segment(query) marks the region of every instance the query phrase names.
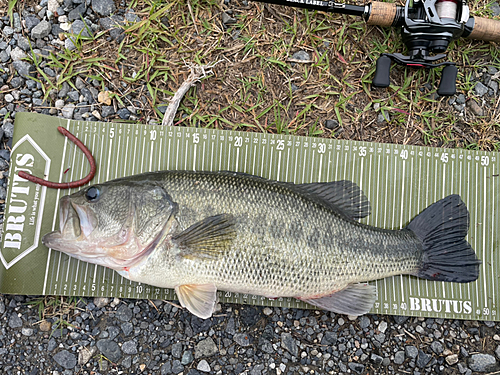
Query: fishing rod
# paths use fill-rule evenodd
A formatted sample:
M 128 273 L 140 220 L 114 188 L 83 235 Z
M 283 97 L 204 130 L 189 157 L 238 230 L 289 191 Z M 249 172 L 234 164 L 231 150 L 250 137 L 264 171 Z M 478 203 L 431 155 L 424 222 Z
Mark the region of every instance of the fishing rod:
M 405 6 L 398 6 L 394 3 L 372 2 L 365 5 L 350 5 L 333 1 L 313 0 L 257 0 L 262 2 L 357 16 L 362 17 L 367 24 L 385 27 L 396 27 L 400 29 L 403 41 L 408 51 L 408 56 L 400 53 L 383 53 L 377 60 L 375 74 L 371 86 L 380 87 L 388 87 L 390 83 L 390 67 L 393 62 L 405 66 L 416 68 L 433 68 L 444 66 L 440 83 L 438 89 L 438 94 L 444 96 L 454 95 L 456 91 L 456 79 L 458 71 L 455 63 L 448 61 L 436 62 L 446 57 L 445 52 L 452 41 L 460 37 L 500 43 L 500 21 L 479 17 L 471 16 L 466 0 L 406 0 Z

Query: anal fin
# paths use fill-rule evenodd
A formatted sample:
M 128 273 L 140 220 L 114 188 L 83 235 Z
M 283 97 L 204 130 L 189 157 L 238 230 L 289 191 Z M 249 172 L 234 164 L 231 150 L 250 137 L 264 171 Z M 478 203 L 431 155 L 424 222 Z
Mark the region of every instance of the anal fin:
M 377 291 L 374 285 L 360 284 L 351 284 L 339 291 L 329 295 L 317 298 L 299 298 L 303 301 L 320 308 L 326 310 L 341 314 L 356 316 L 362 315 L 368 313 L 374 305 L 377 295 Z
M 193 314 L 203 319 L 206 319 L 211 317 L 217 301 L 217 287 L 213 284 L 202 284 L 200 285 L 182 285 L 175 287 L 175 291 L 182 307 L 188 309 Z

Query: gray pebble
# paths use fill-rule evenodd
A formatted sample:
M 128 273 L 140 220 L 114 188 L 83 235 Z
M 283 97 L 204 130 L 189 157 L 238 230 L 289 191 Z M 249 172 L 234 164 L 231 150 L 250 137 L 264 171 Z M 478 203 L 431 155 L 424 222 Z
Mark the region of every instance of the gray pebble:
M 12 65 L 19 75 L 20 75 L 26 78 L 34 75 L 36 71 L 35 67 L 26 61 L 13 61 Z
M 235 335 L 234 336 L 233 338 L 236 343 L 243 347 L 249 346 L 251 343 L 251 337 L 247 334 L 243 333 L 239 333 Z
M 469 366 L 472 371 L 481 372 L 491 372 L 498 371 L 500 367 L 497 362 L 494 356 L 487 354 L 472 354 L 468 361 Z
M 28 17 L 24 17 L 25 25 L 29 32 L 31 32 L 34 27 L 40 23 L 40 19 L 36 18 L 38 17 L 30 16 L 26 16 Z
M 492 13 L 492 16 L 495 17 L 500 15 L 500 6 L 498 2 L 495 2 L 490 5 L 490 9 Z
M 223 24 L 227 25 L 232 24 L 238 23 L 237 22 L 237 20 L 229 15 L 228 13 L 224 12 L 223 12 L 221 17 L 222 19 Z
M 296 52 L 292 55 L 292 59 L 304 61 L 310 61 L 310 54 L 305 51 L 301 50 Z
M 128 322 L 121 324 L 121 328 L 123 332 L 123 333 L 125 336 L 129 336 L 133 331 L 133 327 L 132 323 Z
M 298 347 L 295 340 L 292 336 L 291 333 L 282 333 L 281 336 L 281 346 L 285 349 L 291 354 L 296 357 L 298 356 Z
M 108 16 L 112 13 L 116 11 L 116 8 L 114 3 L 113 0 L 92 0 L 91 5 L 92 3 L 92 9 L 97 13 L 103 16 Z
M 417 357 L 418 353 L 418 349 L 414 346 L 406 346 L 405 349 L 406 356 L 413 359 Z
M 195 358 L 197 359 L 203 357 L 209 357 L 216 354 L 218 351 L 218 349 L 215 343 L 212 338 L 209 337 L 199 342 L 195 347 Z
M 421 350 L 419 350 L 417 359 L 416 364 L 419 368 L 423 368 L 428 365 L 432 357 Z
M 498 69 L 496 67 L 492 66 L 488 66 L 487 68 L 488 74 L 493 75 L 497 73 L 498 71 Z
M 442 344 L 441 343 L 437 341 L 433 341 L 431 345 L 431 349 L 432 349 L 434 353 L 438 354 L 438 355 L 442 353 L 444 349 Z
M 188 350 L 189 351 L 185 351 L 182 356 L 181 363 L 182 365 L 186 365 L 190 364 L 193 360 L 193 356 L 192 351 Z
M 131 309 L 126 305 L 122 305 L 117 309 L 116 314 L 116 316 L 119 320 L 127 322 L 131 320 L 133 315 L 133 313 Z
M 3 50 L 1 51 L 0 52 L 0 61 L 3 63 L 5 63 L 9 61 L 10 59 L 10 54 L 4 50 Z
M 328 331 L 326 332 L 325 332 L 321 341 L 321 344 L 324 345 L 335 345 L 338 337 L 336 333 Z
M 359 324 L 361 329 L 364 329 L 369 327 L 371 323 L 370 319 L 365 315 L 364 315 L 360 317 L 360 319 Z M 329 120 L 326 122 L 330 121 L 332 120 Z
M 22 49 L 22 50 L 26 52 L 30 51 L 30 44 L 27 38 L 20 36 L 17 43 L 18 47 Z
M 100 352 L 107 358 L 111 361 L 115 363 L 119 361 L 122 356 L 122 352 L 120 348 L 116 342 L 111 340 L 106 339 L 102 339 L 102 340 L 97 341 L 96 345 Z
M 32 336 L 34 332 L 35 331 L 31 328 L 22 328 L 21 331 L 22 335 L 27 336 Z
M 336 120 L 326 120 L 325 125 L 325 127 L 331 130 L 332 130 L 338 127 L 339 125 L 338 121 Z
M 349 368 L 353 371 L 358 374 L 362 374 L 364 371 L 365 367 L 364 365 L 359 363 L 349 362 L 348 365 Z
M 379 113 L 377 118 L 377 122 L 380 124 L 384 123 L 385 122 L 390 122 L 390 117 L 388 113 Z
M 493 94 L 496 96 L 498 92 L 499 86 L 498 82 L 497 82 L 493 80 L 491 80 L 488 85 L 493 91 Z
M 69 31 L 69 32 L 76 35 L 81 35 L 86 37 L 90 37 L 92 35 L 88 32 L 91 31 L 91 30 L 89 26 L 84 23 L 81 19 L 78 19 L 73 22 Z
M 120 333 L 119 329 L 115 326 L 109 326 L 107 329 L 107 330 L 109 334 L 108 338 L 111 340 L 114 340 Z
M 57 346 L 57 344 L 54 338 L 51 338 L 48 343 L 47 350 L 49 351 L 53 351 Z M 54 332 L 56 332 L 55 330 Z
M 23 323 L 21 318 L 16 314 L 18 313 L 12 313 L 10 317 L 9 322 L 8 324 L 10 328 L 18 328 L 22 327 Z
M 54 355 L 53 358 L 59 365 L 67 369 L 72 369 L 76 366 L 77 362 L 77 359 L 75 355 L 66 350 L 62 350 Z
M 183 372 L 184 371 L 184 367 L 179 360 L 174 360 L 172 363 L 172 367 L 171 369 L 172 373 L 177 374 L 179 374 Z
M 129 119 L 131 114 L 129 110 L 126 108 L 122 108 L 118 110 L 117 113 L 120 118 L 125 120 Z
M 226 325 L 226 327 L 225 331 L 230 335 L 235 335 L 236 331 L 235 330 L 235 321 L 233 317 L 230 317 Z
M 13 28 L 9 26 L 5 26 L 3 30 L 3 34 L 7 37 L 12 36 L 10 35 L 14 34 L 14 30 Z
M 62 114 L 64 118 L 68 119 L 72 119 L 74 114 L 75 106 L 73 103 L 69 103 L 62 108 Z
M 79 5 L 68 13 L 68 20 L 70 21 L 74 21 L 80 19 L 85 13 L 87 9 L 86 4 L 81 4 Z
M 465 94 L 459 94 L 456 100 L 456 103 L 459 104 L 465 104 L 466 100 L 466 99 L 464 95 Z
M 75 102 L 79 100 L 79 95 L 78 91 L 70 91 L 67 93 L 67 97 L 72 101 Z
M 171 348 L 172 355 L 174 358 L 178 358 L 180 359 L 182 355 L 182 350 L 183 348 L 182 343 L 176 343 L 172 345 L 172 350 Z
M 480 97 L 484 96 L 488 91 L 488 89 L 483 83 L 479 82 L 478 81 L 474 87 L 474 90 L 477 96 L 478 95 Z
M 383 361 L 384 358 L 374 353 L 372 353 L 370 357 L 371 362 L 373 362 L 377 367 L 381 365 Z
M 101 115 L 105 118 L 111 116 L 115 114 L 115 111 L 113 106 L 102 106 Z
M 40 39 L 45 37 L 49 35 L 51 30 L 52 26 L 48 21 L 44 20 L 43 20 L 35 26 L 31 31 L 31 37 L 35 39 Z
M 21 60 L 27 57 L 26 53 L 19 47 L 16 47 L 11 51 L 10 56 L 13 61 Z
M 161 366 L 160 370 L 160 374 L 163 375 L 171 374 L 172 372 L 172 366 L 170 362 L 167 362 Z
M 403 351 L 397 351 L 394 358 L 394 362 L 399 365 L 403 363 L 405 360 L 405 352 Z
M 124 342 L 121 348 L 124 353 L 132 355 L 132 354 L 136 354 L 138 353 L 137 348 L 137 343 L 135 340 L 132 340 Z

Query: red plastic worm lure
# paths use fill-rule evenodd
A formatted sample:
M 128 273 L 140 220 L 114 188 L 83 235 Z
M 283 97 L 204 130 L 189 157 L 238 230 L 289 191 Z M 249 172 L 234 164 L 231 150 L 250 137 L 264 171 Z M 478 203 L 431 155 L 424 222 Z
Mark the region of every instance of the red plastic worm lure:
M 67 189 L 80 187 L 92 180 L 96 172 L 96 164 L 94 158 L 91 153 L 88 149 L 81 141 L 65 128 L 58 126 L 58 131 L 69 139 L 84 153 L 88 160 L 90 164 L 90 171 L 88 175 L 82 179 L 75 181 L 63 183 L 58 183 L 45 180 L 22 171 L 18 173 L 19 177 L 30 181 L 40 185 L 55 189 Z

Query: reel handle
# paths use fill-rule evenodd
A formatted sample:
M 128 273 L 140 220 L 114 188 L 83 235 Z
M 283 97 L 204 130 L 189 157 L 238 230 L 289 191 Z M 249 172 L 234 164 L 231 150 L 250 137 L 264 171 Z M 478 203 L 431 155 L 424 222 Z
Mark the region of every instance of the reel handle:
M 385 55 L 381 55 L 377 60 L 375 74 L 372 82 L 372 86 L 382 88 L 388 87 L 390 84 L 390 69 L 392 61 L 391 58 Z
M 456 79 L 458 71 L 457 67 L 454 65 L 446 65 L 442 71 L 442 75 L 441 79 L 440 84 L 437 91 L 440 96 L 453 96 L 456 92 Z

